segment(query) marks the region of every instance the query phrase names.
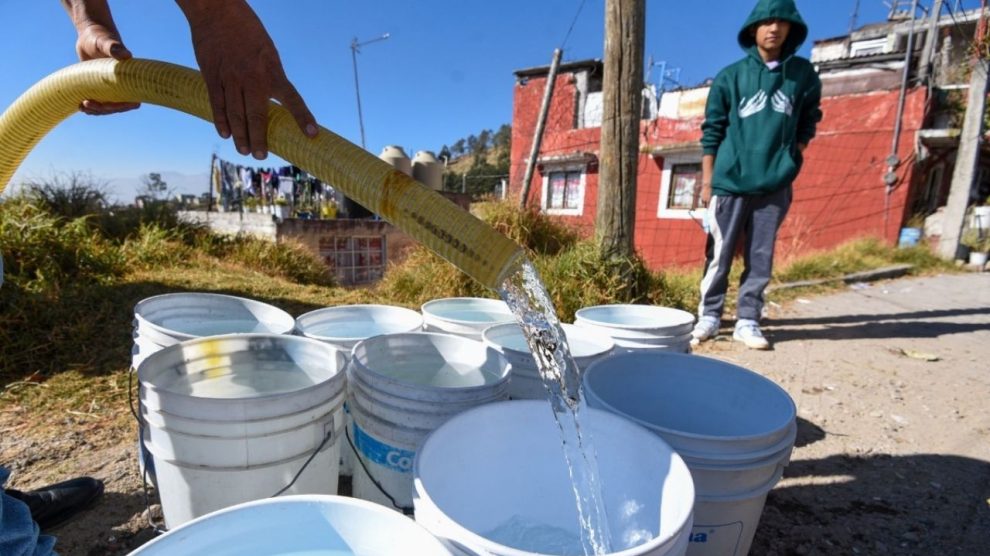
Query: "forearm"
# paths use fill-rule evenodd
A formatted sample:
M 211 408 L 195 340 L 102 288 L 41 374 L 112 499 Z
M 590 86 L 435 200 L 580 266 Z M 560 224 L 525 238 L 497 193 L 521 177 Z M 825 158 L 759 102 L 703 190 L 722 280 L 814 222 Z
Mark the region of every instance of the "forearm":
M 711 194 L 711 187 L 715 155 L 705 154 L 702 158 L 702 199 L 707 203 Z
M 114 25 L 113 20 L 107 0 L 61 0 L 62 4 L 77 30 L 80 31 L 91 25 L 96 24 L 109 27 Z
M 207 22 L 211 17 L 214 18 L 218 16 L 218 12 L 225 12 L 235 4 L 241 5 L 237 7 L 247 7 L 246 0 L 175 0 L 191 27 Z

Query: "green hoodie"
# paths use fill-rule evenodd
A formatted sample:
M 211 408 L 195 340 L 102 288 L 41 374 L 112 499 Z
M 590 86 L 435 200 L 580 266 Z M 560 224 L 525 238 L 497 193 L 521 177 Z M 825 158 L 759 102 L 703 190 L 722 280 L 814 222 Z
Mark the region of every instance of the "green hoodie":
M 770 193 L 791 184 L 800 170 L 802 159 L 797 144 L 806 144 L 814 137 L 817 123 L 821 118 L 820 104 L 821 83 L 812 64 L 795 53 L 807 37 L 808 29 L 792 0 L 759 0 L 738 34 L 738 42 L 748 56 L 722 70 L 712 84 L 707 101 L 702 143 L 704 155 L 716 155 L 711 187 L 715 194 L 757 195 Z M 768 19 L 781 19 L 791 23 L 790 31 L 782 49 L 779 66 L 770 70 L 760 56 L 751 32 L 752 25 Z

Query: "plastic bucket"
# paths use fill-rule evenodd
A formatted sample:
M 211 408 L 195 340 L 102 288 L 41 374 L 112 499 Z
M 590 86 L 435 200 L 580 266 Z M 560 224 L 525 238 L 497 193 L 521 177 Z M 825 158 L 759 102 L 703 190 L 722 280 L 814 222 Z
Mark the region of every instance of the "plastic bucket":
M 695 317 L 690 313 L 677 309 L 646 305 L 615 304 L 589 307 L 578 310 L 575 315 L 575 324 L 610 336 L 616 342 L 617 352 L 643 350 L 682 352 L 688 351 Z
M 525 400 L 486 405 L 458 415 L 431 433 L 415 457 L 415 519 L 459 554 L 519 556 L 539 554 L 583 554 L 578 535 L 578 520 L 573 488 L 563 456 L 559 430 L 545 401 Z M 589 409 L 587 422 L 596 448 L 615 555 L 683 555 L 691 528 L 694 491 L 688 467 L 667 444 L 638 425 L 603 411 Z M 550 545 L 524 535 L 508 540 L 501 536 L 518 527 L 557 532 L 563 537 Z
M 426 556 L 449 556 L 450 552 L 435 538 L 413 521 L 374 504 L 351 498 L 335 496 L 305 495 L 254 501 L 217 511 L 194 520 L 140 547 L 130 554 L 137 556 L 268 556 L 275 554 L 291 554 L 375 556 L 394 554 L 412 554 Z
M 162 345 L 168 345 L 162 340 L 167 339 L 181 341 L 199 337 L 224 334 L 249 333 L 288 334 L 293 331 L 295 321 L 289 314 L 273 306 L 261 302 L 233 296 L 209 293 L 173 293 L 146 298 L 135 305 L 134 311 L 139 333 Z
M 143 444 L 152 455 L 166 524 L 171 528 L 223 507 L 270 496 L 284 487 L 306 466 L 288 492 L 294 494 L 336 494 L 345 381 L 344 357 L 337 349 L 317 341 L 293 336 L 252 334 L 209 337 L 182 342 L 148 356 L 138 367 L 139 395 L 144 423 Z
M 409 511 L 412 506 L 412 460 L 422 441 L 431 431 L 456 414 L 479 405 L 508 398 L 508 367 L 502 356 L 479 342 L 451 335 L 428 333 L 409 333 L 372 337 L 355 345 L 348 368 L 348 405 L 351 417 L 347 432 L 356 452 L 352 490 L 354 496 L 379 503 L 398 510 Z
M 666 441 L 683 456 L 694 477 L 697 495 L 695 523 L 689 555 L 747 554 L 751 544 L 767 493 L 776 484 L 789 460 L 796 435 L 796 409 L 790 396 L 772 381 L 742 367 L 700 356 L 645 351 L 617 355 L 597 362 L 588 369 L 584 379 L 589 405 L 607 410 L 644 425 Z
M 904 228 L 901 228 L 898 240 L 898 247 L 909 247 L 917 245 L 921 239 L 922 231 L 920 228 L 915 228 L 908 227 Z
M 506 303 L 499 300 L 480 298 L 462 297 L 464 298 L 447 298 L 429 301 L 421 306 L 424 322 L 424 331 L 448 333 L 465 337 L 476 340 L 481 340 L 482 332 L 487 328 L 496 324 L 515 322 L 514 316 Z
M 361 340 L 378 335 L 418 331 L 422 327 L 423 319 L 422 314 L 410 309 L 384 305 L 346 305 L 316 310 L 299 316 L 296 320 L 296 330 L 301 335 L 324 342 L 349 352 Z
M 325 308 L 306 313 L 298 317 L 295 322 L 297 334 L 327 343 L 344 351 L 348 357 L 354 346 L 361 340 L 382 334 L 411 332 L 421 330 L 423 323 L 422 314 L 410 309 L 385 305 L 358 304 Z M 349 445 L 341 446 L 340 476 L 350 477 L 353 473 L 353 453 Z M 350 419 L 348 412 L 345 419 Z
M 535 361 L 518 324 L 509 323 L 491 326 L 483 332 L 482 337 L 485 343 L 503 355 L 512 367 L 509 389 L 510 399 L 546 399 L 547 393 Z M 572 356 L 578 367 L 583 370 L 595 361 L 611 354 L 616 344 L 606 335 L 598 334 L 591 330 L 570 324 L 562 324 Z

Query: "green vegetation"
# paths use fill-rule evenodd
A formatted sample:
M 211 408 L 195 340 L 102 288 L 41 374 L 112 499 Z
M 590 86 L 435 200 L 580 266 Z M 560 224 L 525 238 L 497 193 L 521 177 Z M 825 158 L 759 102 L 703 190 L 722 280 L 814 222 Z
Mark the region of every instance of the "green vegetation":
M 442 296 L 494 296 L 444 260 L 417 246 L 403 263 L 390 268 L 381 284 L 373 288 L 348 289 L 335 287 L 323 263 L 299 245 L 276 244 L 244 237 L 221 237 L 201 228 L 175 223 L 175 216 L 161 206 L 144 209 L 100 208 L 80 216 L 72 203 L 54 205 L 29 194 L 0 203 L 0 245 L 7 271 L 0 298 L 0 406 L 30 407 L 39 427 L 56 420 L 67 411 L 96 416 L 104 426 L 124 428 L 127 374 L 130 359 L 133 306 L 146 297 L 169 292 L 206 291 L 249 297 L 277 306 L 295 315 L 330 305 L 375 302 L 418 308 L 421 303 Z M 695 311 L 700 273 L 674 268 L 654 273 L 638 258 L 604 263 L 594 244 L 558 222 L 535 212 L 521 212 L 508 202 L 476 203 L 475 213 L 525 247 L 541 274 L 563 321 L 572 321 L 575 310 L 584 306 L 607 303 L 649 303 Z M 904 262 L 915 264 L 918 273 L 951 269 L 922 247 L 895 249 L 865 238 L 827 252 L 810 254 L 781 265 L 774 281 L 783 282 L 828 277 Z M 772 293 L 775 302 L 800 294 L 799 289 Z M 742 264 L 737 264 L 731 283 L 737 283 Z

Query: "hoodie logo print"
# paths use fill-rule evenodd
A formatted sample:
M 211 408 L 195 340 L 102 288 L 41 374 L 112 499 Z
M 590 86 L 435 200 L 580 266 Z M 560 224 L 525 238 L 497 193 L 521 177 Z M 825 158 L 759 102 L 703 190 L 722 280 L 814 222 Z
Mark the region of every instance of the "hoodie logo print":
M 764 91 L 760 90 L 757 94 L 750 98 L 743 97 L 739 107 L 739 112 L 740 118 L 747 118 L 763 110 L 767 104 L 767 95 Z
M 793 104 L 790 98 L 781 91 L 779 89 L 774 95 L 772 99 L 772 109 L 777 112 L 782 113 L 788 116 L 791 116 L 793 112 Z

